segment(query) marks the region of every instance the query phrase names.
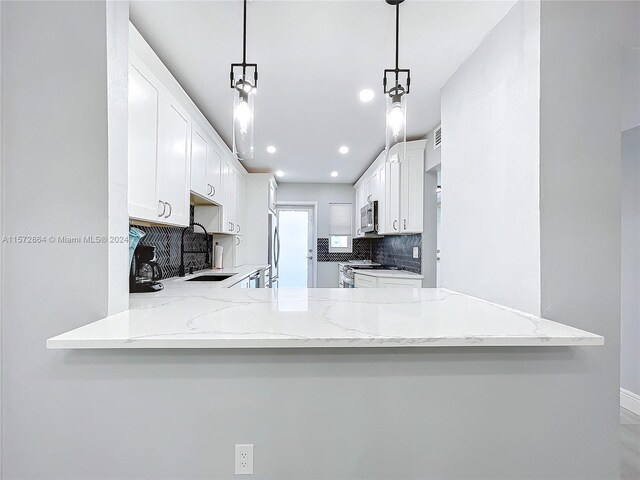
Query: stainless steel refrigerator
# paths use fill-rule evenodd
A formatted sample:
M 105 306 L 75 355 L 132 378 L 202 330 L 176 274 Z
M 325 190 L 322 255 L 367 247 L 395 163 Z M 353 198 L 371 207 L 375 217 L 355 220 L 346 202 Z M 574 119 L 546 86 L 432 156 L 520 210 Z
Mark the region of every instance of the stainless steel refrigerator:
M 277 215 L 271 212 L 269 214 L 269 234 L 268 257 L 268 262 L 270 266 L 270 271 L 265 283 L 267 288 L 278 288 L 279 273 L 278 266 L 280 254 L 280 241 Z

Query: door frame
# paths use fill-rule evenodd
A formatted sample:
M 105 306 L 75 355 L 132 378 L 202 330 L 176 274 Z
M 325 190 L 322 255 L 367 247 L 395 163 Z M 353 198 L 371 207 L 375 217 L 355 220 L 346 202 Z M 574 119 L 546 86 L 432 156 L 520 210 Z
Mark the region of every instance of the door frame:
M 276 201 L 276 215 L 278 219 L 278 226 L 279 224 L 279 214 L 280 210 L 286 210 L 299 209 L 310 210 L 313 218 L 310 224 L 312 227 L 312 233 L 311 237 L 313 258 L 311 262 L 311 279 L 312 285 L 307 288 L 316 288 L 317 284 L 317 231 L 318 203 L 313 201 Z

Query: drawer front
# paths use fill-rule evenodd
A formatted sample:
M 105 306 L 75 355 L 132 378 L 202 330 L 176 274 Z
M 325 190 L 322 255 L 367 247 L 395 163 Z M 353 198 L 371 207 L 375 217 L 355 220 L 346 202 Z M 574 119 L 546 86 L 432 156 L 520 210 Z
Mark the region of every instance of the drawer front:
M 378 278 L 378 286 L 381 288 L 422 288 L 422 279 L 404 279 L 382 278 Z

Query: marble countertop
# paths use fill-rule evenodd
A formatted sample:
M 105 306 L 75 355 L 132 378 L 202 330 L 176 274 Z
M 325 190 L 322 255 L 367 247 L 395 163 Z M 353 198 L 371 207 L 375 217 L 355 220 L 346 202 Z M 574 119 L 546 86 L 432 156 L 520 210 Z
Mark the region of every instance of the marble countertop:
M 357 275 L 362 275 L 374 277 L 394 278 L 403 279 L 422 279 L 423 275 L 403 270 L 381 269 L 375 270 L 359 269 L 354 272 Z
M 500 346 L 583 346 L 604 344 L 603 337 L 555 322 L 530 315 L 472 297 L 443 289 L 223 289 L 204 282 L 187 282 L 183 279 L 167 281 L 163 292 L 131 295 L 129 310 L 97 321 L 49 339 L 46 346 L 51 349 L 201 348 L 369 347 Z

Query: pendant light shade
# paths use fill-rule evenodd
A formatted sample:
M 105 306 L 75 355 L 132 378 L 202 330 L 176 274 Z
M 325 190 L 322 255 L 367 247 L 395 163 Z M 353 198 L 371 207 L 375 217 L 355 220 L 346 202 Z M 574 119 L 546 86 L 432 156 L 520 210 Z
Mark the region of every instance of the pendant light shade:
M 391 69 L 385 69 L 383 83 L 384 91 L 386 98 L 386 139 L 385 144 L 388 156 L 391 148 L 395 145 L 401 142 L 406 145 L 406 96 L 409 94 L 411 81 L 409 69 L 399 69 L 399 12 L 400 4 L 405 0 L 386 0 L 387 3 L 395 7 L 396 13 L 396 34 L 395 57 L 395 68 Z M 405 81 L 403 86 L 402 80 L 403 76 Z
M 398 94 L 396 95 L 387 95 L 386 100 L 386 140 L 385 144 L 387 151 L 393 146 L 400 142 L 406 142 L 406 94 Z
M 241 160 L 252 160 L 254 151 L 254 99 L 256 90 L 251 83 L 242 79 L 240 84 L 234 93 L 233 118 L 233 149 L 235 157 Z
M 244 0 L 243 23 L 243 63 L 235 63 L 231 65 L 230 79 L 234 97 L 233 112 L 233 154 L 240 160 L 252 160 L 254 151 L 254 98 L 257 91 L 258 81 L 258 73 L 257 64 L 246 63 L 246 42 L 247 0 Z

